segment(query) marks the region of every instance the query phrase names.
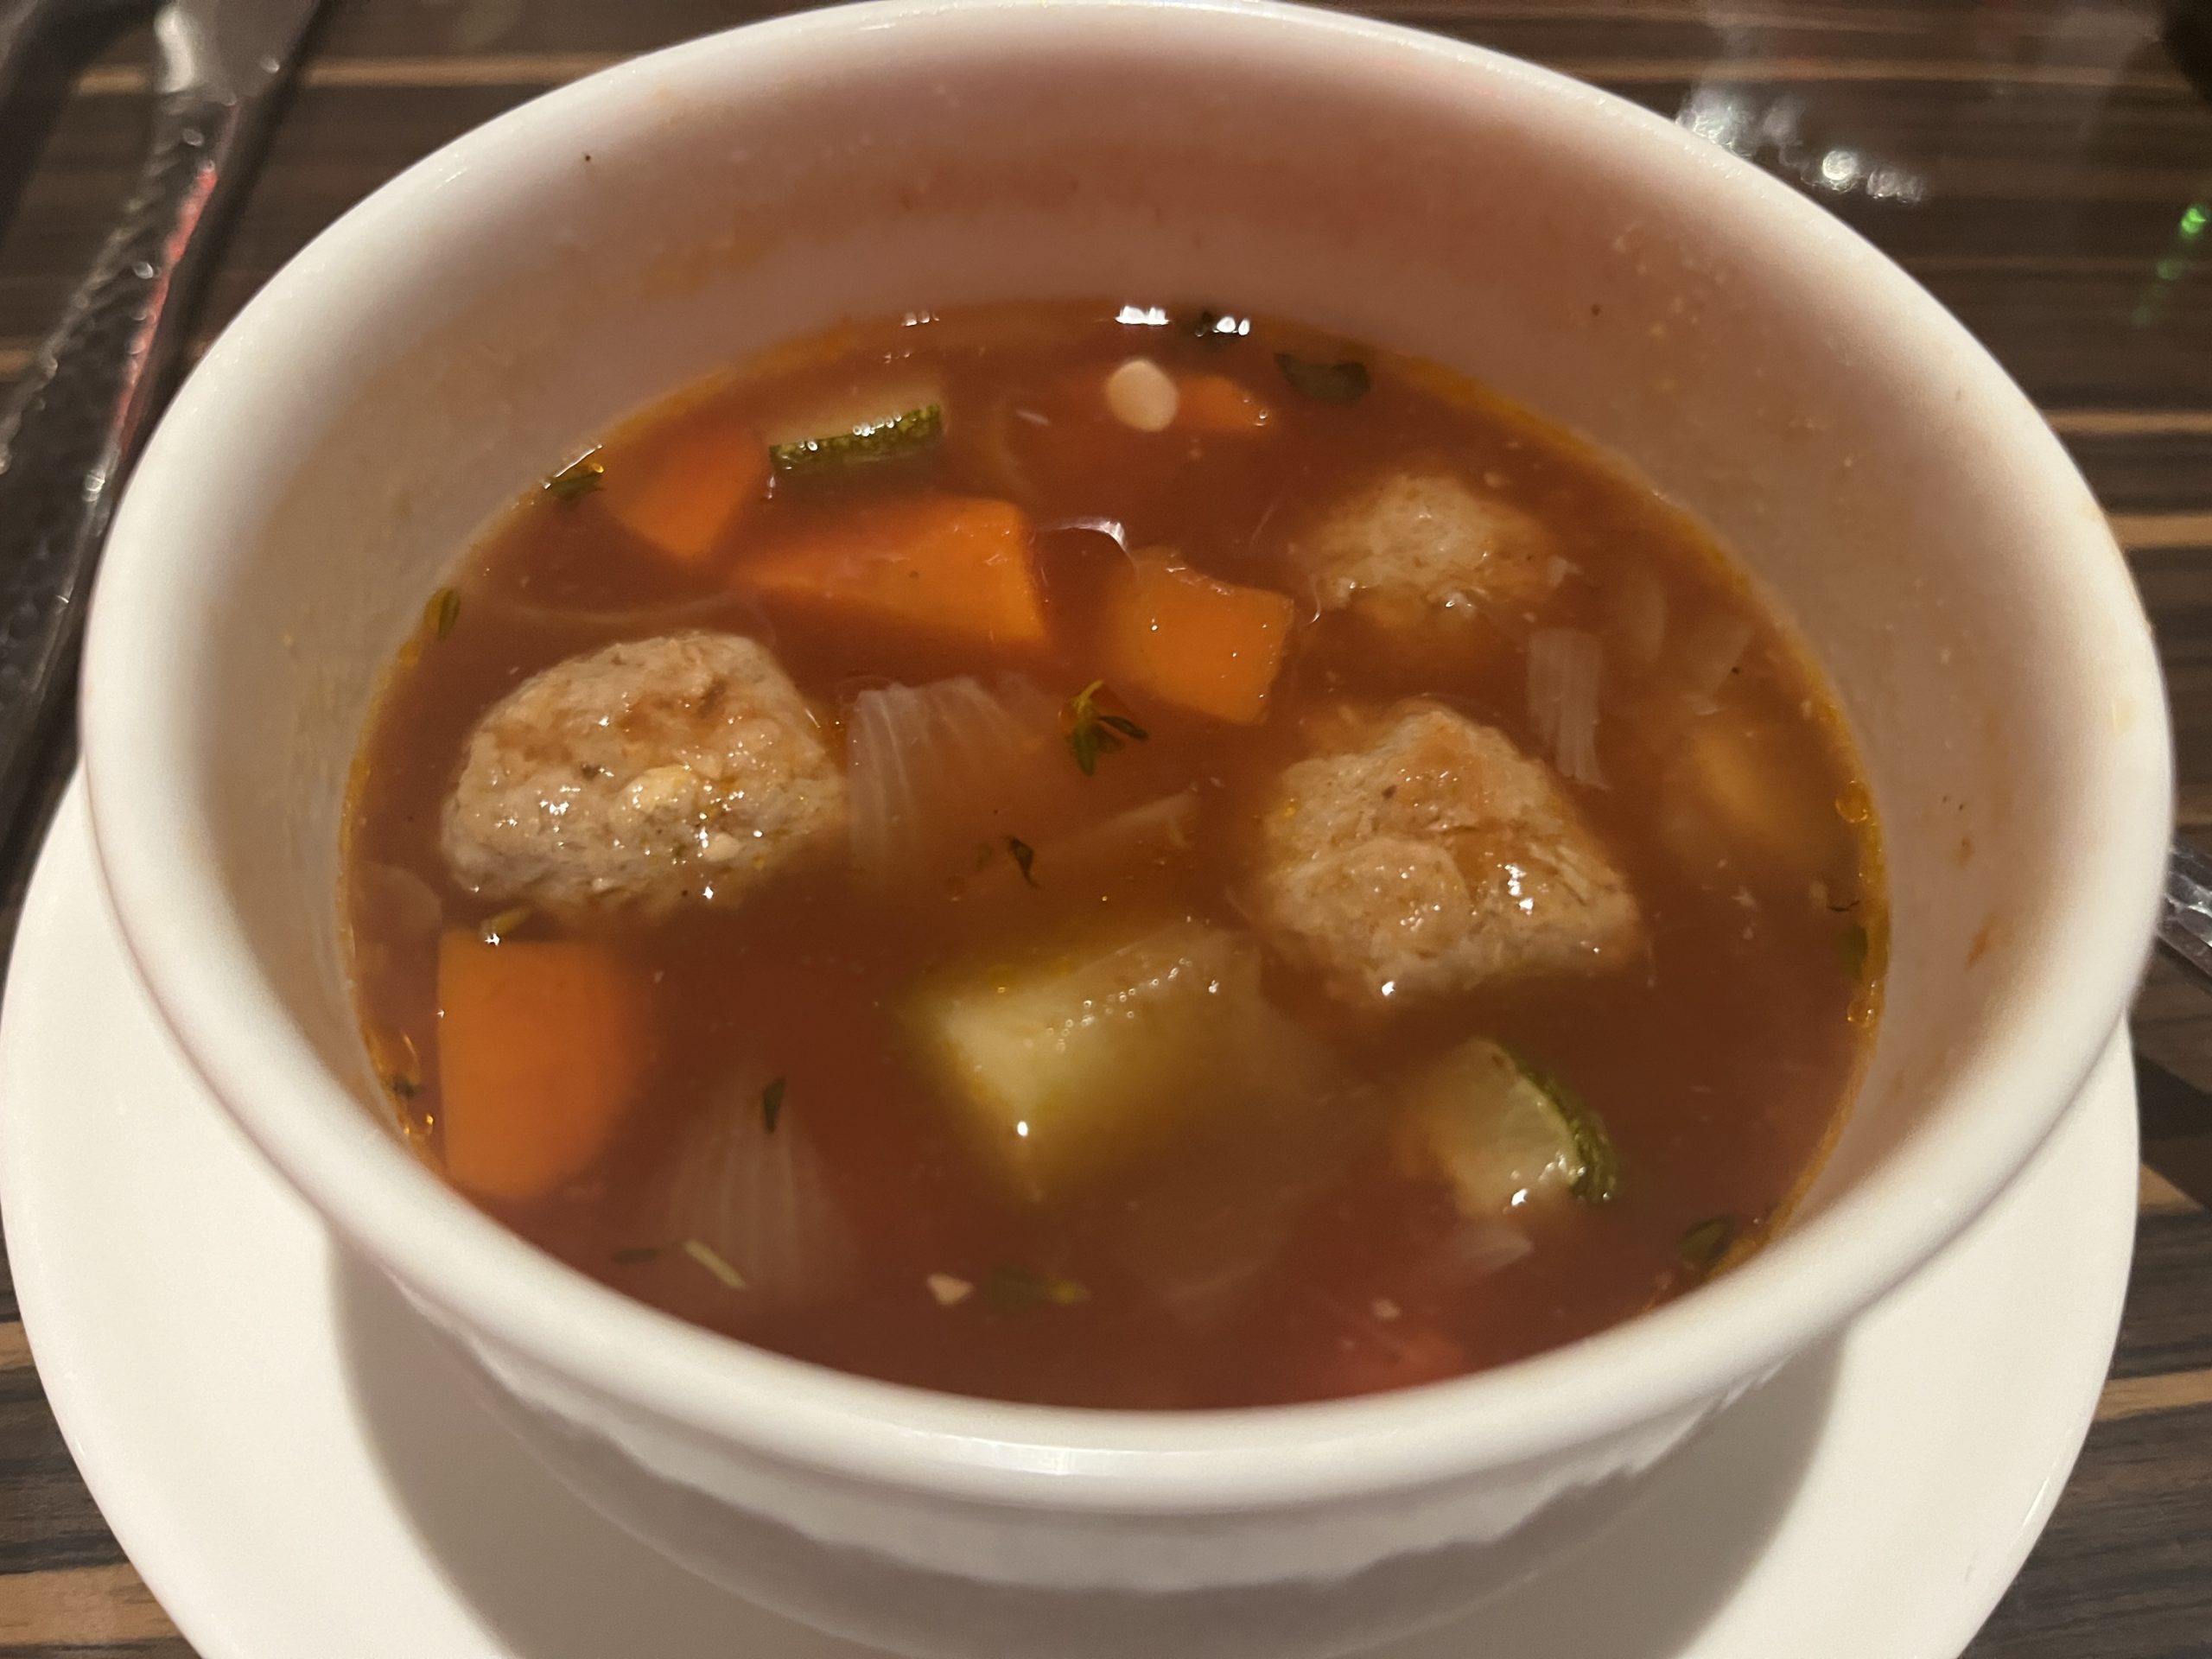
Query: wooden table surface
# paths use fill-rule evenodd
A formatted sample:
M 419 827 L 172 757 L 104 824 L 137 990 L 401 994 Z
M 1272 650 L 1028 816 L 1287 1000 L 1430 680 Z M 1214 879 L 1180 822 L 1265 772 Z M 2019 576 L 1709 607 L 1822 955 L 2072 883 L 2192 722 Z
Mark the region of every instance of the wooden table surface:
M 2164 35 L 2153 0 L 1377 0 L 1366 10 L 1548 63 L 1622 93 L 1774 169 L 1872 238 L 1959 315 L 2044 409 L 2108 510 L 2156 619 L 2176 705 L 2184 830 L 2212 831 L 2212 109 L 2176 65 L 2191 56 L 2186 34 Z M 2113 1373 L 2079 1468 L 2025 1571 L 1969 1651 L 1977 1659 L 2166 1659 L 2212 1655 L 2212 1007 L 2155 969 L 2137 1008 L 2145 1150 L 2135 1269 Z M 276 268 L 358 198 L 438 145 L 541 90 L 632 54 L 782 8 L 705 0 L 335 0 L 215 285 L 205 333 L 219 327 Z M 189 1656 L 103 1526 L 49 1416 L 0 1262 L 0 1656 Z M 0 378 L 16 374 L 86 261 L 135 163 L 145 120 L 147 40 L 124 39 L 79 79 L 0 248 Z M 2212 91 L 2212 45 L 2197 78 Z

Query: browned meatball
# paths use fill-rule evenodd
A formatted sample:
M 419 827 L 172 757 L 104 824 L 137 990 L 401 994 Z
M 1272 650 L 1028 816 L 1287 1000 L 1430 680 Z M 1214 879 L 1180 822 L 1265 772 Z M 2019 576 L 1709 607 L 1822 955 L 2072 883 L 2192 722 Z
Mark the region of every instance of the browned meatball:
M 843 771 L 798 690 L 768 650 L 747 638 L 691 633 L 614 645 L 556 664 L 526 681 L 485 715 L 470 736 L 443 823 L 444 853 L 460 883 L 493 899 L 522 901 L 559 913 L 626 904 L 659 911 L 689 897 L 723 903 L 741 899 L 780 869 L 842 839 L 847 809 Z
M 1382 1007 L 1527 974 L 1599 971 L 1620 964 L 1639 947 L 1638 907 L 1625 881 L 1545 765 L 1522 753 L 1505 734 L 1433 703 L 1410 702 L 1355 730 L 1348 740 L 1287 767 L 1262 809 L 1255 913 L 1277 948 L 1321 973 L 1334 996 L 1354 1006 Z
M 1327 511 L 1291 544 L 1292 556 L 1312 583 L 1315 602 L 1323 612 L 1351 608 L 1376 620 L 1401 625 L 1456 613 L 1516 613 L 1538 603 L 1556 583 L 1552 537 L 1541 523 L 1516 506 L 1476 490 L 1454 473 L 1439 468 L 1395 472 L 1355 491 Z

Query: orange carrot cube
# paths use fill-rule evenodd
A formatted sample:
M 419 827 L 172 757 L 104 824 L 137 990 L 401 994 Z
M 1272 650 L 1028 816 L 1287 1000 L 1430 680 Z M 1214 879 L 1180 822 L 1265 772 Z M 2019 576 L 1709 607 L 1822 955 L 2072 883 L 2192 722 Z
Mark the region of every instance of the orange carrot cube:
M 1102 642 L 1106 678 L 1123 695 L 1153 697 L 1228 723 L 1250 724 L 1262 718 L 1269 690 L 1280 669 L 1295 609 L 1290 598 L 1274 591 L 1221 582 L 1157 553 L 1139 553 L 1115 572 L 1104 594 Z
M 1179 429 L 1224 435 L 1247 435 L 1266 429 L 1273 421 L 1273 411 L 1266 403 L 1239 383 L 1227 376 L 1211 373 L 1182 378 L 1179 382 L 1179 402 L 1173 425 Z
M 1030 524 L 1020 509 L 1004 501 L 931 493 L 855 509 L 822 526 L 800 533 L 743 562 L 734 577 L 741 587 L 767 601 L 843 615 L 864 624 L 924 638 L 999 649 L 1037 647 L 1046 640 L 1047 629 L 1043 595 L 1033 561 Z
M 672 433 L 652 435 L 649 442 L 620 445 L 601 459 L 604 470 L 597 496 L 617 521 L 673 559 L 689 563 L 703 562 L 720 547 L 747 511 L 762 498 L 769 468 L 768 451 L 755 430 L 728 416 L 719 416 L 688 423 Z
M 477 1197 L 515 1202 L 541 1197 L 583 1173 L 607 1148 L 633 1104 L 650 1068 L 652 1051 L 649 990 L 637 972 L 602 948 L 584 943 L 506 941 L 493 945 L 471 931 L 455 929 L 441 938 L 438 977 L 441 1114 L 446 1172 L 458 1186 Z

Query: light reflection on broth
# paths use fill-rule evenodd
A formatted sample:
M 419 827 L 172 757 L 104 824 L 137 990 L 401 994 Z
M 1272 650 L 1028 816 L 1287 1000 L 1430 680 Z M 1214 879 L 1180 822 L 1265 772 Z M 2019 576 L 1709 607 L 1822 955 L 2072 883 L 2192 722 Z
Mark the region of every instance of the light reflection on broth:
M 513 505 L 429 602 L 365 734 L 348 819 L 346 902 L 365 1038 L 412 1144 L 480 1206 L 582 1271 L 690 1320 L 830 1366 L 959 1393 L 1096 1406 L 1205 1408 L 1324 1397 L 1432 1381 L 1567 1343 L 1692 1287 L 1758 1246 L 1819 1160 L 1872 1034 L 1885 938 L 1875 829 L 1826 689 L 1698 528 L 1614 463 L 1441 372 L 1269 321 L 1135 305 L 1002 308 L 843 330 L 649 410 Z

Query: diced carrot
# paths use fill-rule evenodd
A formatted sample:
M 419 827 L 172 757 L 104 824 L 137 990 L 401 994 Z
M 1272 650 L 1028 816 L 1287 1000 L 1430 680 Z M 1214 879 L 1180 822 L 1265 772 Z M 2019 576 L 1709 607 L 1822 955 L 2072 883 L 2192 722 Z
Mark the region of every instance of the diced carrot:
M 1281 665 L 1294 610 L 1289 597 L 1274 591 L 1221 582 L 1157 553 L 1141 553 L 1116 569 L 1107 585 L 1103 606 L 1104 676 L 1123 695 L 1147 695 L 1224 721 L 1250 724 L 1262 718 L 1269 690 Z
M 1224 375 L 1211 373 L 1181 378 L 1179 385 L 1180 397 L 1174 424 L 1179 429 L 1219 435 L 1244 435 L 1262 429 L 1271 423 L 1274 413 L 1268 404 L 1239 383 Z
M 766 600 L 832 612 L 872 625 L 944 641 L 1005 648 L 1036 646 L 1046 638 L 1046 617 L 1033 555 L 1030 523 L 1020 509 L 1002 500 L 929 494 L 859 508 L 745 560 L 736 574 L 737 583 Z
M 632 445 L 625 444 L 606 456 L 599 496 L 607 510 L 627 528 L 674 559 L 696 564 L 717 550 L 745 510 L 761 498 L 769 467 L 766 448 L 757 432 L 730 416 L 721 416 L 686 424 L 679 430 Z
M 446 1169 L 455 1184 L 475 1196 L 515 1202 L 540 1196 L 582 1173 L 606 1148 L 639 1093 L 652 1058 L 649 991 L 637 973 L 599 946 L 575 942 L 486 942 L 474 931 L 451 929 L 440 940 L 438 1062 Z

